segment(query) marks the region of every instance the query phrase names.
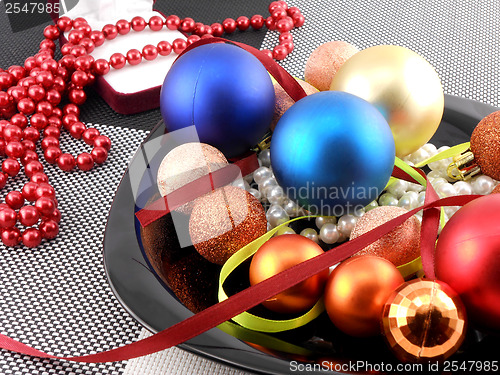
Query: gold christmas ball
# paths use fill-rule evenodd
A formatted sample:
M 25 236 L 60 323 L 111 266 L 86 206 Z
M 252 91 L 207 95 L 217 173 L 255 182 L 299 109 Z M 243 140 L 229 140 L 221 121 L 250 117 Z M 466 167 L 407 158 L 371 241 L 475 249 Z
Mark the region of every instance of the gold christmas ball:
M 157 179 L 157 184 L 161 195 L 164 196 L 201 177 L 224 167 L 228 164 L 226 157 L 217 149 L 207 144 L 201 143 L 193 142 L 183 144 L 172 149 L 163 159 L 158 170 Z M 191 212 L 194 202 L 188 202 L 176 210 L 186 214 Z
M 485 174 L 496 180 L 500 180 L 500 111 L 496 111 L 483 118 L 478 124 L 472 133 L 470 142 L 472 151 L 475 159 L 481 170 Z
M 382 322 L 385 337 L 390 347 L 399 360 L 406 362 L 420 362 L 444 360 L 456 352 L 465 338 L 467 322 L 465 309 L 457 294 L 445 283 L 435 280 L 416 279 L 400 285 L 388 299 L 383 309 Z
M 267 232 L 267 222 L 264 208 L 258 200 L 245 190 L 231 186 L 226 186 L 204 195 L 196 200 L 189 221 L 189 232 L 191 240 L 195 248 L 204 258 L 213 263 L 223 265 L 227 259 L 241 248 Z
M 275 97 L 275 106 L 273 118 L 271 123 L 270 128 L 273 132 L 277 123 L 281 117 L 295 102 L 286 92 L 278 82 L 274 83 Z M 308 96 L 318 91 L 315 87 L 308 83 L 302 80 L 296 78 L 296 80 L 301 86 Z
M 262 245 L 254 255 L 250 265 L 249 276 L 251 285 L 254 285 L 275 275 L 289 268 L 323 253 L 321 247 L 313 241 L 303 236 L 295 234 L 286 234 L 272 238 Z M 307 310 L 313 306 L 319 299 L 323 293 L 324 287 L 330 271 L 326 269 L 300 283 L 287 289 L 263 303 L 264 306 L 270 310 L 280 313 L 299 313 Z
M 381 257 L 387 259 L 396 266 L 401 266 L 417 258 L 420 254 L 420 233 L 421 225 L 419 220 L 414 215 L 412 217 L 376 241 L 359 251 L 355 256 L 368 254 Z M 383 224 L 408 212 L 404 208 L 392 206 L 380 206 L 366 213 L 358 219 L 350 236 L 350 239 L 354 239 Z
M 359 52 L 349 59 L 339 70 L 333 79 L 330 89 L 347 92 L 363 98 L 377 107 L 386 118 L 391 128 L 395 141 L 397 157 L 402 157 L 414 152 L 430 140 L 440 124 L 444 109 L 444 96 L 442 86 L 438 75 L 432 66 L 423 58 L 416 53 L 404 47 L 389 45 L 381 45 L 368 48 Z
M 383 258 L 367 255 L 368 256 L 349 258 L 334 269 L 329 278 L 325 290 L 325 306 L 329 317 L 336 327 L 347 334 L 358 337 L 374 336 L 380 333 L 380 319 L 384 305 L 390 295 L 404 280 L 397 268 L 390 262 Z
M 342 65 L 350 58 L 360 50 L 352 44 L 342 41 L 331 41 L 321 45 L 314 50 L 309 57 L 306 63 L 304 75 L 305 75 L 305 81 L 309 83 L 321 91 L 329 90 L 333 78 Z

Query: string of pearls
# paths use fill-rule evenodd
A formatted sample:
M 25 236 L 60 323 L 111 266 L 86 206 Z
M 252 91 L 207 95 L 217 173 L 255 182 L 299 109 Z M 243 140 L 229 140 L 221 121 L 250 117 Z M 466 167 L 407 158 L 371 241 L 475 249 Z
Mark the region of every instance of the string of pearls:
M 425 198 L 425 190 L 421 185 L 401 180 L 395 180 L 379 197 L 364 208 L 351 214 L 347 214 L 340 217 L 316 217 L 315 222 L 316 228 L 307 228 L 298 233 L 318 243 L 322 242 L 328 244 L 340 243 L 348 240 L 357 220 L 367 212 L 379 206 L 397 206 L 410 210 L 423 205 Z M 266 149 L 260 152 L 258 156 L 260 166 L 254 173 L 233 184 L 245 189 L 262 203 L 265 207 L 269 230 L 278 226 L 296 217 L 307 215 L 307 211 L 300 207 L 293 201 L 287 198 L 282 187 L 278 183 L 273 174 L 270 157 L 270 150 Z M 428 164 L 430 171 L 427 175 L 429 181 L 441 198 L 452 196 L 474 194 L 487 195 L 500 183 L 485 175 L 477 176 L 469 181 L 455 181 L 448 177 L 447 168 L 453 159 L 449 158 Z M 428 143 L 415 152 L 402 159 L 407 163 L 412 166 L 450 148 L 446 145 L 438 149 L 435 145 Z M 446 223 L 460 207 L 444 207 L 444 218 Z M 286 226 L 277 231 L 276 235 L 297 233 L 291 228 Z M 417 219 L 422 220 L 422 210 L 416 214 Z

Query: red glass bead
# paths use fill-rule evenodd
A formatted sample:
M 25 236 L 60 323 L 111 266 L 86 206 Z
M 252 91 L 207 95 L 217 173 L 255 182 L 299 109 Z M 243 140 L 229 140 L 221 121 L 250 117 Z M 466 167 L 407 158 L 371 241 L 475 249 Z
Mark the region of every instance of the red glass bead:
M 5 92 L 4 91 L 0 91 L 0 108 L 5 108 L 9 106 L 12 103 L 10 98 L 9 95 Z
M 59 62 L 61 66 L 67 69 L 73 69 L 75 60 L 76 60 L 76 57 L 70 54 L 69 54 L 62 57 Z
M 292 52 L 294 48 L 294 45 L 292 41 L 285 41 L 279 44 L 282 45 L 286 48 L 288 54 Z
M 69 129 L 69 126 L 73 123 L 77 121 L 79 121 L 79 117 L 76 115 L 72 113 L 70 113 L 68 114 L 63 116 L 62 121 L 63 125 L 65 129 Z
M 72 43 L 66 42 L 61 48 L 61 52 L 63 56 L 63 57 L 69 55 L 70 55 L 71 51 L 74 46 Z
M 213 36 L 218 37 L 222 36 L 224 32 L 224 28 L 223 28 L 222 24 L 218 23 L 213 23 L 212 25 L 211 23 L 212 32 Z
M 265 50 L 261 50 L 261 52 L 268 56 L 268 57 L 272 59 L 273 57 L 273 56 L 272 52 L 268 49 L 263 49 Z
M 44 37 L 51 40 L 55 40 L 59 38 L 60 34 L 60 32 L 57 26 L 54 25 L 50 25 L 46 27 L 45 28 L 43 32 Z
M 175 15 L 172 15 L 168 16 L 165 22 L 165 24 L 169 30 L 176 30 L 180 27 L 181 21 L 179 17 Z
M 44 220 L 52 220 L 56 222 L 57 223 L 59 223 L 61 218 L 61 214 L 59 210 L 56 208 L 52 214 L 44 216 Z
M 19 141 L 22 139 L 23 135 L 23 131 L 19 127 L 14 125 L 8 124 L 3 129 L 3 137 L 7 142 L 14 141 Z
M 28 205 L 27 206 L 21 207 L 18 214 L 18 219 L 21 224 L 28 227 L 36 224 L 40 218 L 40 214 L 34 206 Z
M 53 106 L 47 101 L 42 101 L 38 103 L 36 107 L 36 112 L 40 113 L 46 116 L 46 117 L 50 117 L 52 114 L 53 110 Z
M 82 39 L 79 44 L 84 47 L 87 53 L 88 54 L 92 53 L 95 49 L 95 43 L 88 37 L 86 37 Z
M 29 115 L 33 114 L 35 110 L 35 104 L 32 99 L 28 98 L 23 98 L 25 99 L 21 99 L 17 104 L 18 111 L 22 113 L 22 114 Z
M 77 158 L 76 163 L 77 161 L 77 165 L 80 170 L 87 171 L 92 169 L 94 165 L 94 161 L 92 155 L 88 153 L 81 153 Z
M 286 47 L 282 45 L 277 45 L 279 46 L 274 47 L 273 52 L 273 58 L 277 60 L 281 60 L 285 59 L 288 53 Z
M 13 85 L 14 79 L 12 75 L 10 73 L 6 72 L 0 72 L 0 89 L 3 90 L 4 90 Z
M 27 71 L 28 72 L 30 71 L 37 66 L 36 59 L 33 57 L 29 57 L 25 60 L 24 65 L 24 67 Z
M 53 137 L 57 139 L 61 138 L 60 137 L 60 129 L 55 126 L 50 125 L 45 128 L 43 132 L 44 137 Z
M 284 32 L 279 35 L 279 40 L 280 44 L 286 41 L 293 41 L 293 36 L 288 32 Z
M 37 83 L 40 84 L 46 89 L 50 88 L 53 84 L 54 80 L 54 77 L 52 73 L 47 71 L 41 71 L 35 78 Z
M 108 137 L 103 135 L 96 136 L 93 142 L 94 147 L 102 147 L 109 151 L 111 147 L 111 141 Z
M 76 58 L 74 65 L 75 69 L 78 69 L 88 73 L 91 69 L 94 62 L 94 58 L 90 55 L 86 54 Z
M 104 163 L 107 158 L 108 154 L 106 150 L 102 147 L 94 147 L 92 151 L 91 150 L 91 154 L 93 158 L 95 163 L 100 164 Z
M 279 7 L 283 8 L 280 2 L 278 1 L 274 1 L 270 3 L 268 7 L 269 13 L 272 13 L 273 12 L 275 8 Z
M 58 223 L 53 220 L 45 220 L 40 224 L 39 229 L 44 239 L 52 239 L 56 237 L 59 232 L 59 227 Z
M 23 138 L 31 141 L 36 142 L 40 139 L 40 134 L 38 130 L 34 128 L 30 127 L 23 129 Z
M 11 208 L 9 207 L 7 208 L 2 209 L 4 210 L 0 210 L 0 227 L 3 228 L 10 228 L 14 226 L 16 224 L 17 220 L 17 215 L 15 211 Z
M 0 173 L 0 189 L 4 188 L 6 184 L 7 180 L 7 176 L 4 172 Z
M 31 117 L 30 122 L 31 126 L 35 128 L 36 129 L 41 130 L 45 128 L 48 124 L 48 121 L 46 116 L 40 113 L 36 113 Z
M 80 139 L 81 138 L 83 133 L 87 128 L 83 123 L 78 121 L 70 125 L 69 131 L 71 136 L 76 139 Z
M 21 128 L 22 129 L 26 128 L 28 124 L 28 119 L 25 115 L 21 114 L 15 114 L 15 115 L 11 117 L 10 121 L 12 125 L 15 125 Z
M 272 13 L 271 11 L 271 17 L 276 21 L 277 21 L 288 16 L 286 10 L 281 7 L 275 7 L 273 11 Z
M 46 161 L 51 164 L 55 164 L 56 163 L 58 158 L 62 155 L 62 152 L 60 148 L 55 146 L 50 146 L 46 148 L 44 152 L 44 156 Z
M 81 115 L 80 114 L 80 108 L 76 105 L 71 103 L 66 105 L 63 108 L 63 114 L 67 115 L 68 114 L 73 114 L 77 116 Z
M 55 116 L 59 118 L 62 118 L 62 110 L 60 108 L 56 107 L 57 108 L 54 108 L 53 112 L 53 116 Z
M 13 247 L 19 244 L 21 236 L 20 230 L 17 228 L 5 228 L 1 233 L 1 239 L 4 244 L 4 245 L 8 246 Z
M 46 96 L 46 100 L 51 104 L 54 106 L 58 106 L 62 99 L 60 92 L 54 89 L 50 89 L 52 90 L 47 91 Z M 71 100 L 71 96 L 70 95 L 70 98 Z M 71 90 L 70 93 L 71 94 Z
M 110 64 L 113 68 L 118 69 L 120 69 L 124 67 L 126 63 L 126 59 L 124 55 L 120 53 L 114 53 L 110 58 Z
M 271 17 L 267 17 L 265 21 L 265 24 L 268 29 L 272 31 L 276 30 L 276 23 L 274 19 L 270 16 Z
M 39 173 L 35 173 L 30 179 L 30 182 L 36 183 L 38 185 L 42 183 L 48 183 L 48 178 L 46 174 L 41 172 L 37 172 Z
M 42 85 L 34 85 L 30 87 L 29 88 L 27 92 L 29 96 L 29 97 L 38 102 L 39 101 L 41 101 L 45 96 L 46 92 Z
M 153 60 L 158 56 L 158 52 L 157 47 L 154 46 L 149 44 L 150 45 L 146 45 L 142 50 L 142 55 L 144 58 L 144 59 L 149 61 Z
M 54 199 L 56 195 L 55 190 L 52 186 L 47 183 L 40 183 L 36 190 L 35 194 L 36 198 L 37 199 L 41 197 L 47 197 L 53 199 Z
M 110 40 L 114 39 L 118 35 L 118 31 L 115 25 L 108 24 L 103 27 L 102 32 L 105 38 L 105 39 Z
M 71 103 L 73 103 L 79 105 L 83 104 L 86 100 L 87 97 L 86 96 L 85 92 L 81 89 L 73 89 L 69 91 L 68 96 L 69 99 Z
M 35 206 L 37 210 L 38 210 L 40 214 L 46 216 L 52 214 L 56 207 L 55 206 L 54 200 L 50 198 L 42 196 L 35 201 Z
M 295 27 L 299 27 L 303 26 L 303 25 L 305 21 L 305 17 L 300 13 L 295 13 L 292 17 L 293 22 Z
M 40 231 L 38 229 L 34 228 L 27 228 L 22 234 L 21 238 L 23 245 L 29 248 L 33 248 L 38 247 L 41 243 L 42 239 L 42 235 Z
M 77 86 L 82 87 L 86 86 L 88 83 L 88 75 L 84 71 L 78 70 L 72 73 L 71 79 L 72 83 Z
M 225 32 L 229 34 L 234 32 L 236 29 L 237 25 L 235 20 L 231 18 L 227 18 L 222 22 L 222 26 L 223 26 Z
M 146 21 L 141 17 L 137 16 L 131 19 L 131 26 L 133 30 L 137 32 L 141 31 L 145 29 L 147 25 Z
M 70 30 L 73 26 L 73 21 L 68 17 L 63 16 L 58 19 L 56 23 L 58 28 L 62 31 L 60 32 L 66 32 Z
M 21 158 L 24 154 L 25 150 L 21 143 L 17 141 L 11 141 L 6 144 L 5 150 L 5 154 L 9 157 L 15 159 Z
M 39 47 L 40 50 L 50 50 L 54 51 L 56 47 L 56 45 L 53 40 L 47 39 L 45 39 L 40 42 Z
M 41 147 L 44 151 L 50 147 L 59 147 L 59 141 L 57 138 L 48 136 L 43 139 L 41 143 Z M 77 124 L 77 122 L 73 123 L 76 124 Z M 73 125 L 73 124 L 71 125 L 72 127 Z
M 78 17 L 73 20 L 73 26 L 74 28 L 78 28 L 84 25 L 88 24 L 87 20 L 82 17 Z
M 294 25 L 294 22 L 291 17 L 286 16 L 286 17 L 279 19 L 276 23 L 276 29 L 281 33 L 288 32 L 293 29 Z
M 97 129 L 93 128 L 89 128 L 83 132 L 82 137 L 82 138 L 86 144 L 91 145 L 93 145 L 95 138 L 99 136 L 101 134 L 100 133 Z
M 106 60 L 102 59 L 97 59 L 94 63 L 93 69 L 96 74 L 100 75 L 104 75 L 108 73 L 110 69 L 110 65 L 109 64 Z
M 250 21 L 250 25 L 251 25 L 253 29 L 257 30 L 261 29 L 264 25 L 264 17 L 260 15 L 255 15 L 251 17 Z
M 80 30 L 75 29 L 69 32 L 67 40 L 69 41 L 69 42 L 75 45 L 79 44 L 80 40 L 81 40 L 85 37 L 84 32 Z
M 1 139 L 0 140 L 0 156 L 5 156 L 5 150 L 6 144 L 5 140 Z
M 36 190 L 38 186 L 38 184 L 34 182 L 27 182 L 23 187 L 21 191 L 22 194 L 25 200 L 31 201 L 31 202 L 36 200 Z
M 7 194 L 5 198 L 5 202 L 13 209 L 16 210 L 21 208 L 24 204 L 24 197 L 23 197 L 21 192 L 17 191 L 12 191 Z
M 181 23 L 179 29 L 184 32 L 189 33 L 193 32 L 195 28 L 195 22 L 192 18 L 186 17 L 188 18 L 184 18 Z
M 164 56 L 166 56 L 170 54 L 172 50 L 172 47 L 170 43 L 166 41 L 160 41 L 157 46 L 159 55 Z
M 129 22 L 126 20 L 122 19 L 116 22 L 116 26 L 117 30 L 120 35 L 125 35 L 130 32 L 131 28 L 131 26 Z
M 43 172 L 43 165 L 38 161 L 31 161 L 25 165 L 25 173 L 28 178 L 30 178 L 36 173 Z
M 36 150 L 36 144 L 32 141 L 27 139 L 23 139 L 21 142 L 25 150 L 29 150 L 34 151 Z
M 241 31 L 244 31 L 248 29 L 250 26 L 250 20 L 247 18 L 249 17 L 241 16 L 236 19 L 237 28 Z
M 158 31 L 162 29 L 163 27 L 163 19 L 159 16 L 155 16 L 151 17 L 148 23 L 149 27 L 152 31 Z
M 289 7 L 287 10 L 287 14 L 290 16 L 292 16 L 297 13 L 301 13 L 300 12 L 299 8 L 295 7 Z
M 21 161 L 23 165 L 27 165 L 29 162 L 34 161 L 38 161 L 38 154 L 35 152 L 31 150 L 26 150 L 24 155 L 21 157 Z
M 192 35 L 187 38 L 187 44 L 190 45 L 201 39 L 200 36 L 196 35 Z
M 127 62 L 131 65 L 139 65 L 142 60 L 142 55 L 140 51 L 136 49 L 132 49 L 128 51 L 126 56 Z
M 61 170 L 66 171 L 70 171 L 75 167 L 76 163 L 75 159 L 72 155 L 67 153 L 64 153 L 60 155 L 60 156 L 57 160 L 57 164 Z
M 48 117 L 48 124 L 51 126 L 53 126 L 59 129 L 62 127 L 62 120 L 56 116 L 55 115 Z
M 106 39 L 104 35 L 101 31 L 95 30 L 90 33 L 89 37 L 92 41 L 94 43 L 95 47 L 101 46 L 105 41 Z
M 176 38 L 172 43 L 172 48 L 174 52 L 174 53 L 179 54 L 187 47 L 187 43 L 184 39 Z

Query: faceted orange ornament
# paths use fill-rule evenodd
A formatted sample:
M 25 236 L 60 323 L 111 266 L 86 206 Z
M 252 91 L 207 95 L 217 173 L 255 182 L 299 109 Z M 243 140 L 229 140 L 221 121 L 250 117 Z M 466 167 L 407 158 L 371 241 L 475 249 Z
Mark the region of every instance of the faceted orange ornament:
M 398 359 L 404 362 L 422 362 L 444 360 L 453 354 L 461 345 L 465 337 L 467 323 L 465 309 L 457 294 L 445 283 L 438 281 L 415 279 L 400 286 L 389 298 L 384 307 L 382 322 L 385 337 L 389 345 Z

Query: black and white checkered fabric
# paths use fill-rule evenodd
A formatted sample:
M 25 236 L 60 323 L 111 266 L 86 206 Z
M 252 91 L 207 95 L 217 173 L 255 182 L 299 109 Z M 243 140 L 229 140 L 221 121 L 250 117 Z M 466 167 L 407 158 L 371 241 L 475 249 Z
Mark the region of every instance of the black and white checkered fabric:
M 114 142 L 107 163 L 88 172 L 63 172 L 51 165 L 44 165 L 55 188 L 62 216 L 60 235 L 36 249 L 0 247 L 0 332 L 44 351 L 58 355 L 87 354 L 113 348 L 137 340 L 142 329 L 118 303 L 107 284 L 102 257 L 102 242 L 107 216 L 115 191 L 131 157 L 148 132 L 158 121 L 160 112 L 156 110 L 133 116 L 122 116 L 115 113 L 90 91 L 88 101 L 83 108 L 82 119 L 93 124 Z M 345 40 L 361 48 L 379 44 L 395 44 L 405 46 L 421 54 L 437 69 L 446 93 L 466 97 L 498 106 L 500 102 L 499 72 L 500 68 L 500 2 L 488 0 L 326 0 L 318 1 L 294 0 L 289 3 L 300 8 L 306 17 L 305 27 L 293 31 L 295 51 L 281 63 L 293 76 L 302 77 L 307 56 L 320 44 L 333 40 Z M 0 374 L 53 374 L 62 375 L 85 374 L 123 374 L 126 362 L 93 365 L 38 359 L 0 351 Z M 0 3 L 0 68 L 6 68 L 13 64 L 22 64 L 26 57 L 35 53 L 41 37 L 41 26 L 16 34 L 11 34 L 3 5 Z M 199 0 L 181 2 L 157 2 L 166 14 L 176 13 L 189 17 Z M 244 10 L 240 12 L 223 6 L 218 8 L 214 21 L 243 14 L 250 16 L 254 2 L 240 0 Z M 61 144 L 63 151 L 76 155 L 89 147 L 64 135 Z M 142 367 L 135 374 L 186 373 L 187 365 L 180 363 L 171 369 L 161 368 L 156 371 Z M 277 43 L 278 32 L 268 32 L 261 48 L 270 48 Z M 204 13 L 225 1 L 207 2 L 211 5 L 204 8 Z M 213 373 L 208 367 L 197 369 L 198 373 Z M 184 10 L 184 14 L 171 9 L 173 4 Z M 21 188 L 25 181 L 19 178 L 17 188 Z M 236 14 L 224 14 L 229 9 Z

